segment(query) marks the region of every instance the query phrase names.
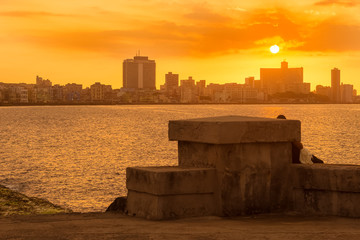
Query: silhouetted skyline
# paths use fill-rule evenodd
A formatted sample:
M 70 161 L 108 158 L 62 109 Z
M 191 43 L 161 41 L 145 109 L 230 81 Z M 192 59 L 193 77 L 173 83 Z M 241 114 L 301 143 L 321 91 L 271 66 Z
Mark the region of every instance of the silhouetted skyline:
M 282 61 L 280 68 L 260 68 L 260 79 L 256 80 L 253 76 L 247 77 L 244 84 L 230 82 L 222 84 L 206 84 L 206 80 L 195 80 L 191 75 L 186 79 L 181 79 L 179 84 L 179 74 L 167 73 L 164 77 L 165 83 L 160 86 L 160 90 L 155 89 L 156 64 L 155 60 L 151 60 L 146 56 L 135 56 L 134 59 L 125 59 L 123 63 L 124 68 L 123 75 L 123 82 L 124 86 L 120 89 L 113 89 L 112 86 L 96 82 L 89 87 L 83 88 L 82 84 L 70 83 L 63 86 L 58 84 L 52 85 L 51 80 L 36 76 L 36 84 L 17 83 L 13 84 L 0 83 L 0 104 L 106 104 L 137 103 L 270 103 L 360 103 L 360 98 L 352 85 L 341 82 L 340 70 L 336 68 L 331 70 L 331 86 L 316 85 L 316 92 L 310 92 L 311 83 L 303 82 L 303 67 L 291 68 L 287 61 Z

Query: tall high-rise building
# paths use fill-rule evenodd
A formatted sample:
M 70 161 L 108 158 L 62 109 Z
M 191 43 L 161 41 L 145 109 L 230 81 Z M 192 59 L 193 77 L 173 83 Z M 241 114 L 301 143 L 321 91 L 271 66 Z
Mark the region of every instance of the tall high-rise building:
M 341 100 L 340 83 L 340 70 L 337 68 L 335 68 L 331 70 L 331 101 L 335 103 L 339 103 Z
M 132 89 L 156 89 L 156 81 L 155 83 L 156 75 L 156 64 L 154 60 L 149 60 L 147 56 L 135 56 L 134 59 L 128 59 L 124 60 L 123 65 L 123 88 Z

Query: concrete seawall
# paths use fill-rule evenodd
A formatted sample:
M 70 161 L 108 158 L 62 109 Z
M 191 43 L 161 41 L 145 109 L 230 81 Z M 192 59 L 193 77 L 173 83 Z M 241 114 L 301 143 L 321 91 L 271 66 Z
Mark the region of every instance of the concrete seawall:
M 356 165 L 334 165 L 326 164 L 304 165 L 297 164 L 292 167 L 293 177 L 293 188 L 294 210 L 308 214 L 312 214 L 329 215 L 351 217 L 360 217 L 360 166 Z
M 234 116 L 219 117 L 173 121 L 169 122 L 169 140 L 178 141 L 179 167 L 136 167 L 127 169 L 127 186 L 128 190 L 127 209 L 130 215 L 156 220 L 186 217 L 214 215 L 219 216 L 234 216 L 264 213 L 296 211 L 307 214 L 334 215 L 339 216 L 360 217 L 360 207 L 357 203 L 360 199 L 360 166 L 328 165 L 310 165 L 292 164 L 292 142 L 301 140 L 301 123 L 297 120 L 287 120 Z

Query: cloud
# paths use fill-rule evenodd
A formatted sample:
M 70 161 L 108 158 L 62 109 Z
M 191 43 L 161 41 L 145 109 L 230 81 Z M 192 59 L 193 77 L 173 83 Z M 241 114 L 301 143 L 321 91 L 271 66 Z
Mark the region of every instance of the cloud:
M 298 13 L 278 8 L 264 9 L 256 9 L 244 12 L 240 11 L 237 15 L 230 15 L 214 11 L 204 7 L 194 7 L 191 11 L 180 15 L 176 19 L 166 18 L 162 21 L 150 19 L 138 20 L 136 24 L 130 24 L 126 27 L 120 27 L 107 30 L 100 28 L 59 29 L 55 27 L 50 31 L 34 31 L 28 32 L 27 41 L 40 47 L 47 47 L 63 51 L 80 52 L 90 52 L 114 56 L 122 52 L 133 51 L 140 49 L 160 55 L 173 56 L 203 57 L 233 53 L 267 47 L 277 43 L 289 50 L 322 52 L 320 51 L 360 51 L 360 31 L 359 26 L 346 23 L 352 21 L 340 16 L 311 21 L 304 15 L 299 16 Z
M 191 13 L 184 14 L 184 16 L 187 20 L 191 20 L 195 22 L 218 23 L 217 24 L 225 23 L 231 21 L 231 18 L 226 16 L 227 15 L 222 15 L 214 12 L 204 7 L 202 7 L 196 6 L 198 7 L 194 7 Z
M 239 7 L 234 7 L 236 8 L 230 8 L 230 10 L 241 11 L 239 12 L 244 12 L 249 11 L 247 9 Z
M 329 6 L 337 5 L 347 7 L 352 7 L 356 6 L 360 4 L 360 2 L 356 0 L 325 0 L 317 2 L 313 5 L 320 6 Z
M 304 45 L 297 48 L 298 50 L 307 51 L 329 52 L 330 51 L 334 52 L 353 51 L 360 51 L 360 26 L 348 24 L 341 24 L 334 20 L 330 19 L 323 22 L 316 26 L 312 29 L 312 33 L 307 36 L 304 40 Z
M 58 17 L 71 16 L 73 15 L 65 14 L 61 14 L 49 12 L 41 11 L 2 11 L 1 13 L 0 11 L 0 16 L 11 17 L 50 17 Z
M 267 41 L 258 41 L 265 39 L 274 39 L 280 36 L 283 42 L 295 42 L 302 37 L 299 35 L 301 25 L 295 23 L 281 10 L 260 10 L 244 15 L 242 19 L 238 19 L 232 18 L 215 13 L 205 9 L 196 8 L 196 12 L 184 15 L 184 21 L 179 23 L 168 21 L 160 21 L 144 23 L 139 28 L 104 30 L 55 31 L 46 31 L 31 33 L 33 35 L 27 39 L 29 41 L 40 46 L 46 46 L 71 51 L 80 51 L 101 52 L 107 54 L 111 54 L 128 49 L 157 49 L 158 53 L 188 56 L 205 57 L 211 55 L 221 55 L 254 48 L 267 44 Z

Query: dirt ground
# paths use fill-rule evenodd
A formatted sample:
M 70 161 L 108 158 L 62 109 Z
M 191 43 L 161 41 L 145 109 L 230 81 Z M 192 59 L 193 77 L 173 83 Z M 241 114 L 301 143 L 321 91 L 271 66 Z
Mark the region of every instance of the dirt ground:
M 319 239 L 334 239 L 338 240 L 343 239 L 360 239 L 360 219 L 343 218 L 333 217 L 308 217 L 288 215 L 278 215 L 274 214 L 266 215 L 258 215 L 251 217 L 222 218 L 218 217 L 209 217 L 193 218 L 165 221 L 153 221 L 111 213 L 91 213 L 89 214 L 72 214 L 24 216 L 0 217 L 0 239 L 14 240 L 25 239 L 134 239 L 199 239 L 203 240 L 208 239 L 272 239 L 281 240 L 310 239 L 314 240 Z

